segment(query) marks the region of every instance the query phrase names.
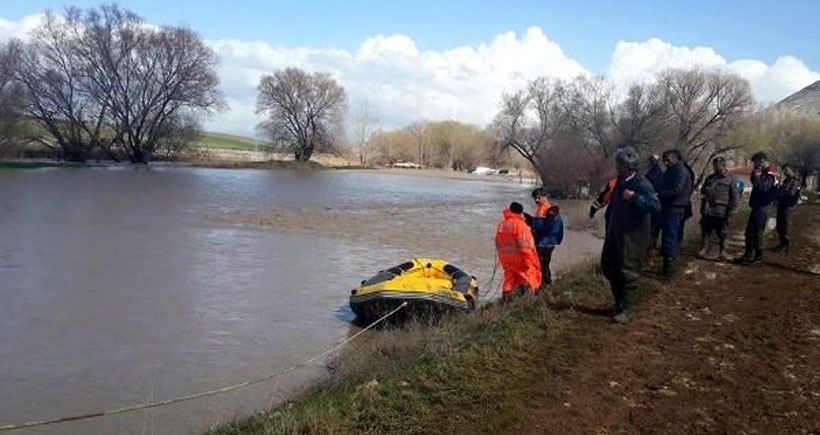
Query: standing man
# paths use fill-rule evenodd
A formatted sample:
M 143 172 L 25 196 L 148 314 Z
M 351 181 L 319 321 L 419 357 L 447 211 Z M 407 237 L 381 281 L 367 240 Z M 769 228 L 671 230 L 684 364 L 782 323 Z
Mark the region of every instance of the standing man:
M 776 218 L 777 224 L 776 228 L 779 238 L 779 246 L 775 248 L 775 251 L 782 252 L 787 252 L 790 244 L 789 235 L 789 219 L 791 212 L 798 202 L 800 194 L 800 183 L 796 176 L 793 168 L 789 165 L 783 165 L 783 172 L 784 178 L 778 189 L 777 211 Z
M 701 197 L 701 218 L 700 222 L 702 231 L 699 255 L 705 258 L 707 250 L 707 240 L 713 231 L 717 234 L 719 244 L 719 252 L 718 259 L 726 261 L 725 250 L 725 241 L 729 218 L 733 215 L 738 205 L 739 197 L 734 178 L 727 171 L 725 158 L 717 157 L 712 161 L 713 173 L 706 178 L 700 191 Z
M 495 240 L 498 257 L 504 271 L 502 301 L 510 301 L 517 295 L 521 295 L 536 291 L 541 284 L 541 277 L 540 266 L 531 229 L 525 221 L 522 204 L 513 201 L 509 207 L 503 211 L 503 220 L 498 224 Z
M 751 211 L 745 231 L 745 254 L 737 260 L 740 264 L 752 266 L 762 266 L 762 239 L 768 217 L 767 208 L 776 200 L 777 194 L 776 188 L 777 180 L 777 174 L 771 166 L 765 153 L 757 152 L 752 157 L 754 167 L 751 177 L 752 190 L 749 201 Z
M 675 274 L 680 245 L 683 239 L 683 225 L 688 213 L 691 216 L 691 197 L 693 185 L 693 181 L 689 170 L 683 162 L 681 153 L 677 150 L 668 150 L 663 153 L 663 161 L 666 167 L 658 194 L 662 207 L 661 216 L 663 266 L 662 273 L 665 278 L 672 278 Z
M 654 191 L 659 192 L 663 180 L 664 172 L 661 166 L 661 159 L 659 155 L 655 154 L 648 159 L 648 164 L 649 168 L 645 175 L 646 179 L 652 184 Z M 657 256 L 658 241 L 661 229 L 660 222 L 660 216 L 657 214 L 653 214 L 651 220 L 651 243 L 645 261 L 646 265 L 650 267 L 654 266 Z
M 661 210 L 658 198 L 650 182 L 638 173 L 639 157 L 633 147 L 618 149 L 614 156 L 618 177 L 612 193 L 607 212 L 606 234 L 601 259 L 601 265 L 604 276 L 609 280 L 614 299 L 614 321 L 621 323 L 628 323 L 634 317 L 634 291 L 637 287 L 637 282 L 641 275 L 642 261 L 649 245 L 651 214 Z

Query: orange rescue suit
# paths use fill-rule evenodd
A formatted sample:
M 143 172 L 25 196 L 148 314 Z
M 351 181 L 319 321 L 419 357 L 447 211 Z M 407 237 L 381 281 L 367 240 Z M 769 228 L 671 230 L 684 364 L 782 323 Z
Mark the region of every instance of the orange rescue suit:
M 499 260 L 504 270 L 503 292 L 510 292 L 523 285 L 527 285 L 533 290 L 538 289 L 541 283 L 541 276 L 540 265 L 531 229 L 526 223 L 523 215 L 514 213 L 506 208 L 503 213 L 504 219 L 498 224 L 495 240 Z

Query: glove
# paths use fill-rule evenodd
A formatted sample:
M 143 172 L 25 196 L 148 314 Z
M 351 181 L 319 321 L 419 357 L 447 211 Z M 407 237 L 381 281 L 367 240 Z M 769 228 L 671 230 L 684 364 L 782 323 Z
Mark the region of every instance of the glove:
M 597 211 L 597 210 L 594 206 L 590 206 L 589 214 L 589 218 L 592 219 L 593 219 Z

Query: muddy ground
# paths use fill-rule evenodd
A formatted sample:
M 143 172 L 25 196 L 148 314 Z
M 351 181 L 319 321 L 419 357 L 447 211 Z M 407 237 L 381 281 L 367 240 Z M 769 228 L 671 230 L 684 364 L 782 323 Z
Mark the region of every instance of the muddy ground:
M 527 418 L 514 433 L 541 434 L 820 434 L 820 206 L 807 206 L 795 216 L 794 248 L 790 255 L 767 253 L 763 268 L 751 268 L 702 260 L 693 260 L 678 281 L 664 285 L 642 301 L 635 322 L 625 326 L 611 324 L 606 316 L 595 316 L 596 310 L 577 310 L 574 321 L 581 329 L 606 330 L 598 348 L 544 394 L 532 407 Z M 734 237 L 732 252 L 740 255 L 742 237 Z M 771 247 L 777 243 L 771 237 L 766 244 Z

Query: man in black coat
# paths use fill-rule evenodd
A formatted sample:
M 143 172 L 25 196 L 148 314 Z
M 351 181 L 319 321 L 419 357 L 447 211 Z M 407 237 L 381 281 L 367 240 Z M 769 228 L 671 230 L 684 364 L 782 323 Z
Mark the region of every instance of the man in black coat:
M 634 315 L 634 292 L 641 274 L 642 263 L 650 241 L 650 216 L 660 210 L 660 203 L 651 183 L 638 173 L 639 157 L 633 147 L 619 149 L 615 154 L 615 162 L 618 173 L 618 179 L 611 196 L 607 212 L 608 216 L 606 228 L 606 234 L 601 259 L 601 265 L 604 276 L 609 280 L 614 299 L 614 322 L 623 323 L 630 322 Z
M 749 201 L 751 210 L 745 231 L 745 254 L 737 260 L 740 264 L 752 266 L 762 266 L 762 243 L 763 235 L 768 218 L 768 207 L 778 198 L 776 189 L 777 175 L 764 152 L 759 152 L 754 154 L 752 158 L 754 169 L 751 175 L 752 190 Z
M 779 244 L 774 251 L 784 252 L 788 251 L 790 243 L 789 236 L 789 223 L 791 211 L 798 204 L 800 193 L 800 182 L 797 178 L 793 168 L 787 164 L 782 167 L 784 178 L 777 190 L 777 212 L 776 216 L 777 222 L 776 230 L 779 237 Z
M 663 276 L 670 279 L 675 273 L 680 246 L 683 239 L 683 228 L 685 220 L 691 215 L 691 196 L 693 188 L 693 182 L 691 172 L 682 160 L 682 156 L 679 150 L 668 150 L 663 153 L 663 161 L 667 168 L 664 174 L 658 194 L 662 206 L 660 223 L 662 232 Z
M 652 155 L 648 160 L 648 164 L 649 168 L 645 174 L 645 178 L 651 183 L 656 192 L 660 190 L 664 174 L 661 164 L 661 159 L 659 155 Z M 646 264 L 650 267 L 654 265 L 657 255 L 658 241 L 661 229 L 660 220 L 660 214 L 654 213 L 651 219 L 651 243 L 646 258 Z

